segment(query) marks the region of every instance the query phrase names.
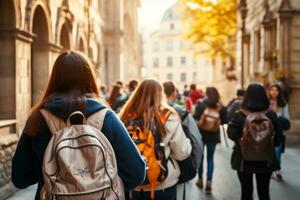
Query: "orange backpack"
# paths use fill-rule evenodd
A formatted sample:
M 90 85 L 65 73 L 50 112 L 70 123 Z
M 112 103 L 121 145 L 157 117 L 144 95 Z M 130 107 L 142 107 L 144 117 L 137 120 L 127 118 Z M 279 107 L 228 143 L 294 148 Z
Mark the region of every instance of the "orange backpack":
M 144 131 L 144 122 L 143 118 L 137 117 L 132 115 L 125 121 L 125 125 L 131 137 L 135 143 L 138 149 L 142 156 L 145 160 L 147 166 L 146 179 L 143 184 L 137 187 L 138 189 L 145 190 L 150 190 L 151 194 L 151 199 L 154 199 L 155 187 L 160 185 L 167 177 L 168 174 L 167 161 L 164 150 L 164 146 L 161 135 L 157 126 L 154 119 L 150 124 L 149 131 Z M 171 113 L 171 111 L 167 110 L 160 113 L 160 119 L 163 124 L 165 124 L 167 120 Z

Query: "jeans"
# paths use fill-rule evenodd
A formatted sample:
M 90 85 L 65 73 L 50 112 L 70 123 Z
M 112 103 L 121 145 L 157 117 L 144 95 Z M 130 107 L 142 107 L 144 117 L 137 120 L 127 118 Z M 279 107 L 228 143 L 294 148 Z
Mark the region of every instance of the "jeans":
M 163 190 L 157 191 L 155 191 L 155 196 L 154 200 L 176 200 L 176 185 L 169 188 Z M 132 194 L 132 200 L 151 200 L 151 196 L 150 192 L 146 191 L 133 191 Z
M 241 196 L 241 200 L 253 200 L 253 173 L 247 173 L 238 171 L 238 177 L 241 184 L 241 189 L 242 193 Z M 270 200 L 269 189 L 270 185 L 271 173 L 258 173 L 254 175 L 256 175 L 257 189 L 259 200 Z
M 281 165 L 281 158 L 282 152 L 283 144 L 280 144 L 280 145 L 274 148 L 275 152 L 275 156 L 279 164 L 280 167 Z
M 204 149 L 206 146 L 207 163 L 207 181 L 212 181 L 214 168 L 214 156 L 215 150 L 217 143 L 215 142 L 207 142 L 209 143 L 204 143 Z M 198 172 L 199 179 L 200 178 L 202 178 L 203 174 L 203 165 L 204 157 L 203 155 L 202 159 Z

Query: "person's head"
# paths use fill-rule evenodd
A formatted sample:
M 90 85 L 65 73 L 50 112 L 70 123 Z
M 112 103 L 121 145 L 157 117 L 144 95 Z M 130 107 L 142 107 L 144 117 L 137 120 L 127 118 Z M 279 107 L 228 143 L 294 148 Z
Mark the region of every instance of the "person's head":
M 117 85 L 121 88 L 123 88 L 123 82 L 119 81 L 117 81 L 116 84 Z
M 196 84 L 191 84 L 190 86 L 190 90 L 196 90 L 197 88 L 196 89 Z
M 254 84 L 249 85 L 246 91 L 243 103 L 242 104 L 242 108 L 253 112 L 258 112 L 263 111 L 269 109 L 270 105 L 270 103 L 266 92 L 264 87 L 261 85 L 256 83 L 252 83 Z
M 214 87 L 207 87 L 206 92 L 206 99 L 205 101 L 207 106 L 212 108 L 216 108 L 217 107 L 220 100 L 220 96 L 218 90 Z
M 270 99 L 277 100 L 277 103 L 279 107 L 284 107 L 286 104 L 286 102 L 283 96 L 281 87 L 277 84 L 274 84 L 270 86 L 269 91 L 269 95 Z
M 185 84 L 184 86 L 184 90 L 186 90 L 188 87 L 189 86 Z
M 100 91 L 104 93 L 108 92 L 106 90 L 106 86 L 102 85 L 100 88 Z
M 146 79 L 140 83 L 123 108 L 121 112 L 121 119 L 124 123 L 129 116 L 133 114 L 138 117 L 144 117 L 144 127 L 147 131 L 149 123 L 152 117 L 156 118 L 160 129 L 163 135 L 165 134 L 164 126 L 160 120 L 160 113 L 163 107 L 172 110 L 167 104 L 164 99 L 163 94 L 163 90 L 161 85 L 158 81 L 151 79 Z
M 138 82 L 136 80 L 132 80 L 129 82 L 128 89 L 129 87 L 129 92 L 133 92 L 136 88 L 138 86 Z
M 117 99 L 121 94 L 120 90 L 121 92 L 121 90 L 120 86 L 116 84 L 116 85 L 113 86 L 111 90 L 108 98 L 108 102 L 110 105 L 111 106 L 115 103 Z
M 238 99 L 243 99 L 245 95 L 246 91 L 243 89 L 238 89 L 236 95 Z
M 168 81 L 164 83 L 163 82 L 164 93 L 166 96 L 168 100 L 172 101 L 176 100 L 177 94 L 176 88 L 174 83 L 172 81 Z
M 49 81 L 44 95 L 40 102 L 34 106 L 33 110 L 39 110 L 48 100 L 54 96 L 59 95 L 67 95 L 69 94 L 77 97 L 81 96 L 85 96 L 92 97 L 99 99 L 99 92 L 98 87 L 96 83 L 94 69 L 89 59 L 83 54 L 77 51 L 65 51 L 60 54 L 55 61 Z

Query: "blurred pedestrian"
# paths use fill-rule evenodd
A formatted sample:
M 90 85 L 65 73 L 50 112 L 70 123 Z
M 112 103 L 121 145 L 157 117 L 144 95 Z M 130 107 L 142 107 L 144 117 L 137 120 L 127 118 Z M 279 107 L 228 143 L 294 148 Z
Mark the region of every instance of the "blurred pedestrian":
M 201 90 L 197 90 L 196 84 L 191 84 L 190 88 L 189 95 L 186 99 L 186 107 L 187 109 L 190 113 L 194 114 L 196 106 L 196 104 L 198 101 L 200 99 L 204 97 L 203 92 L 202 94 Z
M 277 84 L 275 84 L 270 87 L 269 91 L 270 105 L 272 110 L 277 113 L 277 115 L 281 124 L 282 128 L 286 131 L 290 128 L 290 117 L 289 112 L 288 105 L 282 93 L 281 87 Z M 283 141 L 279 146 L 275 147 L 275 154 L 278 161 L 281 167 L 281 156 L 284 151 L 285 147 L 285 135 Z M 278 170 L 274 172 L 272 177 L 277 180 L 281 181 L 282 179 L 282 175 L 281 170 Z
M 113 86 L 107 99 L 108 102 L 111 108 L 114 108 L 118 101 L 120 101 L 122 97 L 121 91 L 121 87 L 117 84 Z
M 131 80 L 128 85 L 128 92 L 127 94 L 123 94 L 119 99 L 118 97 L 116 102 L 112 107 L 113 110 L 117 112 L 115 113 L 119 113 L 121 109 L 125 104 L 128 100 L 138 85 L 138 82 L 135 80 Z
M 206 148 L 207 168 L 207 175 L 205 188 L 205 192 L 210 193 L 212 189 L 212 183 L 214 168 L 214 155 L 216 146 L 220 141 L 220 125 L 227 123 L 226 108 L 222 105 L 221 100 L 219 93 L 215 87 L 207 87 L 206 92 L 206 96 L 201 100 L 197 104 L 196 110 L 194 116 L 194 117 L 198 122 L 198 126 L 202 135 L 203 143 Z M 198 187 L 202 188 L 204 186 L 203 181 L 203 159 L 202 157 L 201 167 L 200 165 L 198 174 L 199 178 L 197 183 Z
M 241 107 L 244 97 L 245 93 L 245 90 L 243 89 L 239 89 L 238 91 L 237 89 L 236 97 L 230 101 L 226 108 L 227 110 L 227 117 L 228 121 L 231 121 L 236 111 L 238 111 Z
M 235 146 L 234 146 L 231 160 L 232 168 L 237 171 L 237 173 L 241 186 L 241 200 L 249 200 L 253 199 L 253 176 L 255 173 L 256 179 L 258 196 L 260 200 L 270 200 L 270 196 L 269 192 L 270 182 L 272 172 L 276 170 L 279 167 L 274 154 L 273 148 L 279 146 L 282 142 L 282 130 L 275 112 L 269 109 L 270 103 L 264 87 L 258 84 L 251 84 L 247 89 L 240 111 L 235 113 L 233 120 L 229 123 L 228 130 L 228 137 L 235 142 Z
M 106 100 L 108 96 L 107 91 L 107 90 L 106 86 L 102 85 L 100 88 L 100 97 L 105 100 Z
M 184 86 L 183 95 L 186 99 L 189 95 L 188 85 L 185 84 Z

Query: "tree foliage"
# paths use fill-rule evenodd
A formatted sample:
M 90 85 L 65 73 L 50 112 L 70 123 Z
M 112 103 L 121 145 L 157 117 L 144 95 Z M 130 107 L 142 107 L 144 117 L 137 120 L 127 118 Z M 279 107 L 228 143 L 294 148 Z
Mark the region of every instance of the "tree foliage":
M 237 22 L 237 0 L 178 0 L 182 2 L 181 3 L 180 11 L 182 16 L 185 32 L 183 37 L 191 42 L 193 51 L 197 54 L 201 54 L 205 53 L 213 60 L 220 57 L 223 61 L 227 60 L 231 60 L 231 64 L 230 68 L 233 69 L 235 61 L 235 48 L 236 44 Z

